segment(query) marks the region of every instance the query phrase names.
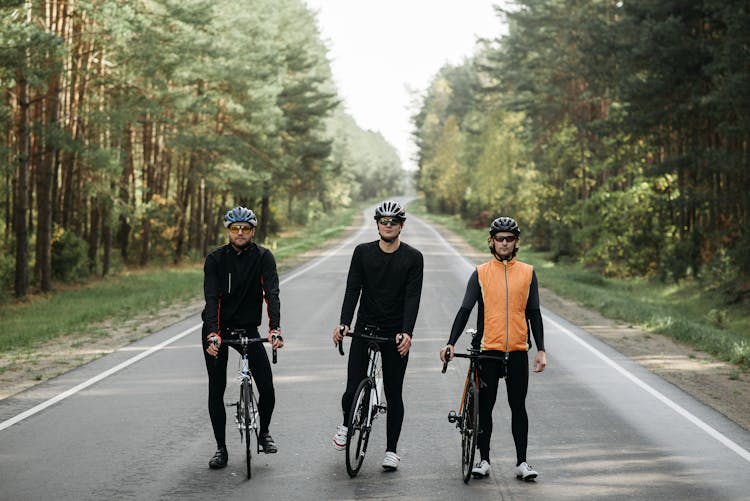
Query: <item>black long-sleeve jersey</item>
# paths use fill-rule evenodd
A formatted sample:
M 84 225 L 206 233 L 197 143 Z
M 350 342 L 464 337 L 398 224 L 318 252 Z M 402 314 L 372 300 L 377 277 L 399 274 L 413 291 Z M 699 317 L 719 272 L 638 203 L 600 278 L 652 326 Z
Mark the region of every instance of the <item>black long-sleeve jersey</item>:
M 349 269 L 345 294 L 340 317 L 341 324 L 350 326 L 358 300 L 357 326 L 374 325 L 387 332 L 397 333 L 404 332 L 412 335 L 419 307 L 423 278 L 423 256 L 418 250 L 402 242 L 394 253 L 386 253 L 380 249 L 378 240 L 358 245 L 354 250 Z
M 274 257 L 270 250 L 251 242 L 244 250 L 238 251 L 228 243 L 207 255 L 204 266 L 204 292 L 206 305 L 202 313 L 202 318 L 210 332 L 218 332 L 220 328 L 246 328 L 260 326 L 262 319 L 262 305 L 265 298 L 269 322 L 269 329 L 280 329 L 280 319 L 279 281 Z

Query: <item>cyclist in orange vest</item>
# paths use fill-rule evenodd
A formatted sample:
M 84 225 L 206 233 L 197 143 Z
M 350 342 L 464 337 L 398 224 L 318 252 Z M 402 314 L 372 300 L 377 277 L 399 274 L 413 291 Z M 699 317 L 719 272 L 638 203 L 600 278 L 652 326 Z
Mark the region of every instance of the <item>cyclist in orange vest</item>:
M 525 406 L 529 377 L 528 351 L 531 347 L 530 330 L 533 335 L 537 350 L 533 364 L 533 372 L 542 372 L 546 366 L 542 318 L 540 310 L 537 279 L 533 267 L 516 259 L 519 246 L 520 228 L 512 217 L 500 217 L 492 221 L 489 230 L 488 246 L 494 258 L 478 266 L 469 279 L 462 304 L 455 318 L 447 346 L 440 351 L 441 361 L 445 361 L 446 352 L 449 348 L 452 360 L 456 342 L 462 333 L 475 304 L 479 303 L 476 338 L 484 355 L 496 356 L 497 360 L 481 359 L 479 365 L 479 431 L 477 439 L 481 459 L 472 470 L 474 478 L 486 478 L 490 472 L 490 442 L 492 431 L 492 413 L 495 403 L 500 379 L 504 377 L 512 418 L 512 430 L 516 451 L 516 477 L 531 481 L 539 475 L 526 461 L 528 419 Z

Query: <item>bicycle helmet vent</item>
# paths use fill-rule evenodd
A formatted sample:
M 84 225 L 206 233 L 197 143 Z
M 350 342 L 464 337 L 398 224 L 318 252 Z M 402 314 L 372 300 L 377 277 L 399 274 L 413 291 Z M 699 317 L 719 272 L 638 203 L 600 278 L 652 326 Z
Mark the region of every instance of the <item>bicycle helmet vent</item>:
M 489 230 L 490 237 L 500 232 L 508 232 L 512 233 L 517 237 L 519 237 L 521 232 L 519 227 L 516 221 L 512 218 L 503 216 L 504 217 L 499 217 L 492 221 Z
M 402 221 L 406 219 L 405 211 L 403 207 L 397 202 L 392 200 L 388 200 L 383 202 L 376 207 L 375 212 L 374 219 L 378 219 L 382 217 L 396 217 L 402 220 Z
M 241 206 L 239 206 L 227 212 L 224 217 L 224 226 L 229 227 L 232 223 L 243 222 L 249 223 L 252 227 L 257 227 L 257 217 L 253 211 Z

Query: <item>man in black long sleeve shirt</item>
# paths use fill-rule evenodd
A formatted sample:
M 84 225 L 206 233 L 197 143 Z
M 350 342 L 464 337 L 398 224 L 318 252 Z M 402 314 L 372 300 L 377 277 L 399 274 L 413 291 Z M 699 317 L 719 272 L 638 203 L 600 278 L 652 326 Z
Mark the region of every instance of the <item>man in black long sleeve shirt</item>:
M 355 332 L 362 332 L 366 326 L 375 326 L 380 337 L 393 337 L 396 342 L 381 345 L 384 390 L 388 406 L 387 421 L 387 444 L 383 467 L 388 472 L 398 468 L 400 460 L 396 454 L 404 413 L 402 394 L 403 383 L 413 331 L 419 307 L 423 276 L 423 255 L 417 250 L 399 239 L 406 213 L 398 202 L 385 201 L 376 208 L 375 217 L 380 240 L 358 245 L 354 250 L 347 278 L 347 283 L 339 324 L 333 329 L 333 344 L 338 344 L 349 331 L 356 307 L 359 302 Z M 333 441 L 334 449 L 343 450 L 346 446 L 349 414 L 354 394 L 360 381 L 365 377 L 368 363 L 367 342 L 354 337 L 350 349 L 347 374 L 347 386 L 342 398 L 343 423 L 338 429 Z
M 207 256 L 204 267 L 204 292 L 206 304 L 202 314 L 203 323 L 202 341 L 209 382 L 208 407 L 218 451 L 209 462 L 210 468 L 222 468 L 227 465 L 228 456 L 225 440 L 226 415 L 223 397 L 226 386 L 226 371 L 228 359 L 228 347 L 220 342 L 233 331 L 243 329 L 250 337 L 260 337 L 258 329 L 262 319 L 262 304 L 266 302 L 269 321 L 269 339 L 275 348 L 281 348 L 284 342 L 280 334 L 280 314 L 279 283 L 275 260 L 270 251 L 252 242 L 258 220 L 252 211 L 241 206 L 227 212 L 224 218 L 229 243 L 215 250 Z M 250 344 L 248 357 L 259 394 L 258 407 L 260 422 L 260 444 L 265 453 L 275 453 L 277 448 L 269 432 L 269 426 L 275 403 L 275 395 L 270 364 L 265 350 L 261 344 Z

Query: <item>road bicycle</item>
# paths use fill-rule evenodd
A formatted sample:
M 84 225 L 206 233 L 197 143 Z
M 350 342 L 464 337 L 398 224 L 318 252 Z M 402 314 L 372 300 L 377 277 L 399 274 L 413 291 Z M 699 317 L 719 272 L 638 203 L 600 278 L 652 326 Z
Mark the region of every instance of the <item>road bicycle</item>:
M 235 407 L 235 420 L 238 427 L 241 439 L 245 443 L 247 472 L 247 478 L 251 479 L 251 466 L 252 456 L 251 437 L 255 435 L 256 451 L 258 455 L 261 451 L 259 440 L 259 431 L 260 425 L 257 398 L 254 390 L 251 370 L 249 366 L 248 355 L 249 346 L 254 343 L 268 342 L 268 338 L 256 337 L 247 337 L 245 329 L 238 329 L 230 332 L 228 339 L 223 339 L 222 344 L 240 347 L 240 357 L 238 365 L 238 379 L 240 383 L 239 401 L 227 403 L 227 407 Z M 272 362 L 277 364 L 277 349 L 272 349 Z M 272 336 L 272 343 L 276 337 Z
M 368 341 L 368 365 L 367 374 L 358 386 L 355 392 L 347 423 L 346 464 L 347 473 L 353 478 L 358 474 L 364 460 L 373 422 L 378 413 L 386 414 L 387 408 L 383 400 L 382 366 L 380 360 L 380 343 L 395 342 L 394 338 L 383 337 L 375 335 L 378 329 L 371 326 L 365 326 L 364 331 L 359 333 L 349 332 L 347 336 Z M 343 356 L 343 340 L 338 346 L 339 352 Z
M 448 415 L 448 421 L 455 424 L 461 434 L 461 453 L 462 475 L 464 483 L 468 483 L 471 477 L 476 449 L 478 430 L 478 411 L 479 383 L 478 360 L 488 358 L 497 359 L 497 356 L 481 355 L 480 349 L 474 347 L 476 343 L 472 342 L 466 353 L 454 353 L 454 357 L 469 359 L 469 365 L 461 398 L 458 415 L 455 410 L 451 410 Z M 446 350 L 442 373 L 446 372 L 450 357 L 450 350 Z M 473 341 L 477 334 L 476 329 L 466 329 L 467 333 L 471 334 Z

